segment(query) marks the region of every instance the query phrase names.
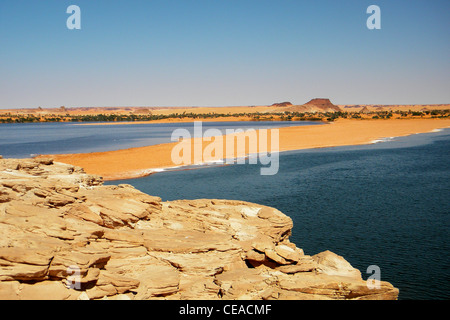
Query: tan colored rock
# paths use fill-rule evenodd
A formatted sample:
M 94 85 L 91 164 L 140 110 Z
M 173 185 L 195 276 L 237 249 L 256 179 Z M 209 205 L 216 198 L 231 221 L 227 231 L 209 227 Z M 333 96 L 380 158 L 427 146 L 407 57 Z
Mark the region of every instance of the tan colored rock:
M 138 288 L 139 284 L 139 280 L 124 277 L 118 274 L 113 274 L 106 271 L 103 271 L 100 275 L 99 279 L 96 283 L 95 287 L 86 290 L 87 296 L 91 299 L 98 299 L 109 296 L 113 296 L 118 294 L 122 294 Z
M 180 275 L 177 269 L 167 264 L 160 265 L 156 264 L 157 265 L 152 265 L 147 268 L 145 273 L 140 277 L 139 276 L 140 283 L 136 297 L 136 299 L 143 300 L 150 299 L 156 297 L 162 297 L 169 296 L 175 294 L 179 291 Z
M 295 264 L 287 265 L 276 267 L 276 270 L 278 270 L 284 273 L 291 274 L 297 273 L 300 272 L 312 272 L 316 270 L 317 266 L 317 264 L 311 257 L 307 256 L 302 256 Z
M 4 203 L 9 202 L 15 199 L 16 197 L 14 193 L 10 191 L 6 188 L 2 187 L 0 187 L 0 203 Z
M 239 249 L 237 245 L 232 242 L 230 236 L 222 233 L 217 233 L 209 231 L 204 232 L 191 230 L 174 230 L 169 228 L 167 229 L 161 229 L 147 230 L 143 231 L 144 245 L 150 251 L 160 251 L 176 253 L 199 253 L 213 251 L 225 251 Z
M 47 157 L 41 157 L 35 160 L 40 164 L 47 165 L 52 165 L 53 163 L 53 158 Z
M 281 265 L 286 265 L 291 263 L 276 253 L 276 251 L 271 249 L 266 249 L 265 251 L 265 255 L 270 259 L 275 262 Z
M 266 274 L 258 269 L 239 269 L 222 273 L 216 276 L 216 280 L 215 282 L 220 288 L 220 295 L 225 299 L 261 299 L 261 295 L 267 296 L 268 294 L 266 291 L 272 284 L 275 280 L 275 278 L 269 274 Z
M 301 256 L 299 252 L 288 246 L 283 244 L 280 244 L 275 247 L 275 252 L 280 256 L 287 260 L 293 261 L 295 262 L 299 261 L 299 260 Z
M 82 276 L 85 276 L 90 268 L 100 268 L 105 265 L 110 258 L 110 254 L 97 252 L 99 253 L 76 251 L 63 251 L 55 254 L 55 255 L 49 267 L 48 271 L 48 275 L 53 278 L 57 278 L 64 279 L 68 277 L 66 276 L 73 275 L 68 271 L 75 269 L 79 270 L 79 274 Z
M 283 265 L 279 267 L 276 268 L 276 270 L 278 270 L 284 273 L 288 274 L 292 274 L 300 272 L 309 272 L 314 270 L 314 267 L 310 265 L 298 264 L 294 264 L 292 265 Z
M 266 259 L 266 255 L 263 253 L 258 252 L 254 250 L 250 250 L 246 252 L 246 260 L 253 262 L 259 262 L 261 263 L 265 261 Z
M 72 197 L 61 194 L 55 194 L 47 197 L 47 202 L 49 206 L 56 207 L 60 207 L 65 206 L 74 202 L 77 200 Z
M 21 264 L 36 265 L 47 266 L 50 262 L 53 257 L 54 252 L 51 250 L 47 250 L 44 248 L 38 248 L 32 249 L 13 247 L 4 247 L 0 249 L 0 265 L 7 265 L 8 262 Z
M 0 277 L 0 298 L 3 300 L 19 300 L 20 298 L 20 285 L 21 285 L 19 281 L 2 281 Z
M 398 290 L 388 283 L 384 283 L 379 288 L 369 289 L 366 282 L 360 279 L 348 277 L 332 276 L 324 274 L 319 274 L 309 273 L 297 273 L 286 279 L 282 279 L 280 282 L 280 286 L 281 290 L 290 292 L 291 296 L 300 293 L 302 297 L 305 294 L 311 295 L 314 299 L 335 299 L 339 300 L 348 299 L 373 299 L 377 300 L 381 297 L 385 297 L 389 299 L 395 299 L 398 295 Z
M 60 281 L 44 281 L 34 284 L 22 284 L 20 290 L 20 299 L 23 300 L 73 300 L 78 295 L 75 291 L 67 289 Z
M 267 250 L 274 250 L 275 246 L 273 239 L 269 237 L 265 236 L 259 236 L 251 243 L 251 247 L 257 251 L 263 253 Z
M 177 293 L 166 298 L 169 299 L 192 300 L 215 300 L 220 299 L 220 287 L 215 283 L 215 278 L 209 277 L 197 276 L 193 275 L 188 277 L 180 277 L 179 289 Z
M 0 266 L 0 281 L 9 281 L 13 280 L 26 281 L 42 281 L 46 279 L 47 272 L 48 266 L 33 265 L 23 264 L 13 264 L 6 266 Z
M 100 215 L 91 210 L 88 205 L 84 204 L 77 204 L 65 212 L 65 215 L 70 216 L 72 216 L 83 220 L 92 222 L 99 225 L 103 225 L 104 224 L 103 220 L 100 216 Z
M 361 279 L 361 275 L 360 271 L 354 268 L 342 257 L 328 250 L 315 255 L 311 257 L 315 260 L 317 264 L 316 270 L 321 273 L 329 275 L 350 277 L 358 279 Z

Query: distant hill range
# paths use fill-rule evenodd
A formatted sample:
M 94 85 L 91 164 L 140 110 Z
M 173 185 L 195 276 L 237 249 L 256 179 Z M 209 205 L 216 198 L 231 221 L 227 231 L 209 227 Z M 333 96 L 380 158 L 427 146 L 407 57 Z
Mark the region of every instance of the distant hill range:
M 275 103 L 270 106 L 277 107 L 285 107 L 294 105 L 290 102 L 284 102 L 280 103 Z
M 305 104 L 301 105 L 293 105 L 290 102 L 276 103 L 271 106 L 276 107 L 272 112 L 283 112 L 287 111 L 294 112 L 308 112 L 312 113 L 321 112 L 332 112 L 343 111 L 339 107 L 331 103 L 330 99 L 322 98 L 316 98 L 311 100 Z
M 236 106 L 201 107 L 197 106 L 139 106 L 114 106 L 92 107 L 48 107 L 16 108 L 8 109 L 0 106 L 0 117 L 6 118 L 11 116 L 24 115 L 32 115 L 36 117 L 52 117 L 54 116 L 63 117 L 67 115 L 73 116 L 78 115 L 97 115 L 101 114 L 130 115 L 164 115 L 189 113 L 196 114 L 238 114 L 247 113 L 251 114 L 256 113 L 282 113 L 286 111 L 303 113 L 350 112 L 363 114 L 365 113 L 369 114 L 373 112 L 407 111 L 445 110 L 450 109 L 450 104 L 395 105 L 334 105 L 329 99 L 323 98 L 315 98 L 304 104 L 300 105 L 296 105 L 288 101 L 281 102 L 270 105 Z

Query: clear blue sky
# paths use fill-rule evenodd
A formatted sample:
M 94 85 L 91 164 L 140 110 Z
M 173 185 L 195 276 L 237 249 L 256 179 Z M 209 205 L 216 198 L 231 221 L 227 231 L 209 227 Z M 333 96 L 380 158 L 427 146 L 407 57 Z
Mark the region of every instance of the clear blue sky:
M 285 101 L 302 104 L 315 97 L 328 98 L 335 104 L 431 104 L 450 103 L 450 0 L 398 0 L 314 0 L 309 1 L 291 0 L 109 0 L 0 0 L 0 108 L 80 106 L 203 106 L 264 105 Z M 366 28 L 367 6 L 375 4 L 381 8 L 381 30 L 370 30 Z M 70 30 L 66 28 L 67 8 L 72 3 L 81 8 L 81 30 Z

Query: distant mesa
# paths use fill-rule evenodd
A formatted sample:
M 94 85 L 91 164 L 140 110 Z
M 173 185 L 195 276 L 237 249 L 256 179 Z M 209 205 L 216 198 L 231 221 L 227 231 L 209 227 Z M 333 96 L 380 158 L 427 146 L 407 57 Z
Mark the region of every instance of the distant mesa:
M 151 112 L 150 108 L 138 108 L 134 111 L 132 112 L 135 114 L 141 114 L 152 115 L 152 110 Z
M 321 98 L 315 98 L 306 103 L 305 106 L 314 106 L 324 110 L 327 109 L 332 109 L 336 111 L 340 111 L 340 108 L 333 104 L 331 102 L 329 99 Z
M 294 105 L 290 102 L 282 102 L 280 103 L 275 103 L 270 106 L 278 107 L 283 107 L 290 106 Z
M 316 98 L 311 100 L 303 105 L 291 105 L 293 104 L 282 106 L 275 111 L 280 112 L 288 111 L 292 112 L 308 112 L 312 113 L 323 112 L 336 112 L 343 111 L 339 107 L 331 103 L 330 99 L 322 98 Z M 274 104 L 271 106 L 277 106 L 281 104 Z

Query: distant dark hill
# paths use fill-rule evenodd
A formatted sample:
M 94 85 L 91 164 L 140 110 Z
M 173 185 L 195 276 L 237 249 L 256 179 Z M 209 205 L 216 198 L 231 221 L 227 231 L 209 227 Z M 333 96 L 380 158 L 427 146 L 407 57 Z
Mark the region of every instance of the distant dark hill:
M 315 98 L 303 105 L 292 105 L 284 107 L 278 107 L 272 111 L 275 112 L 283 112 L 287 111 L 294 112 L 308 112 L 312 113 L 321 112 L 334 112 L 343 111 L 339 107 L 331 103 L 330 99 L 319 98 Z
M 332 102 L 328 99 L 320 98 L 315 98 L 305 104 L 305 106 L 314 106 L 324 110 L 326 110 L 330 109 L 336 111 L 341 111 L 341 109 L 335 105 L 331 103 Z
M 281 107 L 292 106 L 292 103 L 290 102 L 283 102 L 281 103 L 275 103 L 270 106 L 278 107 Z

